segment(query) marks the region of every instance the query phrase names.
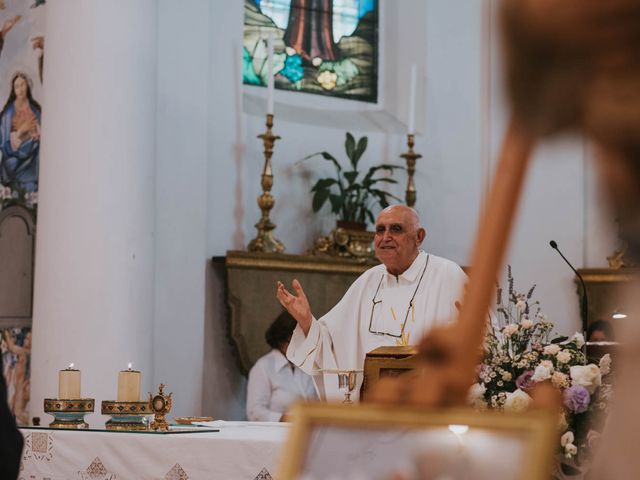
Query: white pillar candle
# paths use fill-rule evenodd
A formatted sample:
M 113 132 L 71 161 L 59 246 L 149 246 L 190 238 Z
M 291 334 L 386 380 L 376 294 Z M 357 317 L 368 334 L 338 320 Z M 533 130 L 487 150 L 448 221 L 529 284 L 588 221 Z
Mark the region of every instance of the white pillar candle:
M 73 368 L 73 363 L 66 369 L 59 371 L 59 377 L 58 398 L 67 400 L 72 399 L 81 399 L 81 372 L 78 370 Z
M 410 134 L 415 134 L 415 114 L 416 94 L 417 72 L 417 67 L 415 63 L 411 67 L 409 97 L 408 132 Z
M 274 84 L 273 61 L 273 33 L 271 30 L 268 35 L 267 48 L 267 114 L 274 114 Z
M 141 371 L 136 371 L 131 369 L 131 364 L 129 364 L 129 368 L 126 370 L 120 371 L 118 375 L 118 383 L 117 402 L 135 402 L 140 401 L 140 391 Z

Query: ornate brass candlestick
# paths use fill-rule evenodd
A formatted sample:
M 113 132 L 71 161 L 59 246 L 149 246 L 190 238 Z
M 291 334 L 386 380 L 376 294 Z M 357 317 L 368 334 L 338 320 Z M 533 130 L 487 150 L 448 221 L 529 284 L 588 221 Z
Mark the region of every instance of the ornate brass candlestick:
M 83 399 L 44 399 L 44 412 L 54 416 L 54 421 L 48 425 L 52 428 L 75 429 L 85 429 L 90 427 L 84 420 L 84 416 L 94 412 L 95 399 L 90 398 Z
M 275 142 L 282 137 L 272 134 L 273 118 L 273 114 L 267 114 L 266 121 L 267 131 L 257 137 L 263 139 L 265 160 L 263 172 L 261 176 L 261 185 L 264 192 L 258 197 L 257 201 L 262 213 L 261 218 L 255 226 L 258 231 L 257 237 L 250 242 L 248 246 L 248 251 L 271 253 L 282 253 L 284 250 L 284 245 L 280 241 L 273 237 L 273 231 L 277 226 L 270 221 L 269 213 L 276 202 L 270 192 L 273 185 L 273 177 L 271 165 L 271 159 Z
M 399 156 L 405 159 L 407 164 L 408 180 L 405 199 L 407 206 L 412 207 L 415 205 L 417 195 L 415 187 L 414 178 L 416 160 L 422 157 L 422 155 L 415 153 L 413 149 L 414 145 L 414 134 L 408 134 L 407 139 L 408 151 Z
M 101 411 L 102 415 L 107 415 L 112 418 L 105 423 L 106 430 L 137 431 L 144 431 L 149 429 L 145 417 L 152 414 L 151 408 L 148 401 L 126 401 L 102 400 Z

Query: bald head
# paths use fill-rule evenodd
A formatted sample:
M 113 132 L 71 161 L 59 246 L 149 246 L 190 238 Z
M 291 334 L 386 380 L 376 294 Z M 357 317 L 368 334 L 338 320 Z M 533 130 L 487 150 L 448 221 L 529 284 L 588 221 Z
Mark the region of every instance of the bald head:
M 420 221 L 417 212 L 413 209 L 404 205 L 392 205 L 381 211 L 377 218 L 374 242 L 376 257 L 386 266 L 389 273 L 399 275 L 409 268 L 417 256 L 419 247 L 426 236 L 426 232 L 420 225 Z

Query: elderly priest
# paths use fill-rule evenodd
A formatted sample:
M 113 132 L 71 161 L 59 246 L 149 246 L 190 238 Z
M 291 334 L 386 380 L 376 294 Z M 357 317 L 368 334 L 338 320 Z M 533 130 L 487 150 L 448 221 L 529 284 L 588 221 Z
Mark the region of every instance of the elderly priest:
M 426 235 L 414 210 L 403 205 L 394 205 L 383 210 L 376 220 L 374 244 L 376 257 L 383 263 L 368 270 L 356 280 L 336 306 L 320 319 L 313 317 L 309 303 L 299 281 L 293 280 L 294 295 L 287 291 L 280 281 L 277 285 L 277 298 L 298 322 L 286 354 L 290 361 L 312 376 L 322 399 L 341 399 L 336 375 L 323 375 L 322 369 L 363 369 L 366 353 L 380 346 L 411 345 L 417 344 L 426 330 L 437 324 L 444 323 L 456 318 L 457 312 L 456 304 L 461 300 L 467 276 L 455 262 L 418 250 Z

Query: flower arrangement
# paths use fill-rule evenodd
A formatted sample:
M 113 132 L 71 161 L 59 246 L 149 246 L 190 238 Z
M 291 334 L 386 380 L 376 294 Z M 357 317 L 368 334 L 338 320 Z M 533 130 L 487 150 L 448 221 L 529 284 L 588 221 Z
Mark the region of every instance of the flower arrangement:
M 582 350 L 585 341 L 582 334 L 576 333 L 571 338 L 557 336 L 552 338 L 553 325 L 541 311 L 540 302 L 532 300 L 535 285 L 525 294 L 515 291 L 511 268 L 508 266 L 508 289 L 505 293 L 499 286 L 497 292 L 497 318 L 489 328 L 485 340 L 485 352 L 483 361 L 478 368 L 478 383 L 474 384 L 469 393 L 469 400 L 476 408 L 515 411 L 524 411 L 532 400 L 529 394 L 537 382 L 549 382 L 563 393 L 564 412 L 559 420 L 560 434 L 560 449 L 564 457 L 578 466 L 585 458 L 589 448 L 593 446 L 606 415 L 608 400 L 611 394 L 611 384 L 603 383 L 602 378 L 609 373 L 611 360 L 608 354 L 602 357 L 598 365 L 588 364 Z M 562 469 L 573 468 L 561 464 Z
M 0 185 L 0 210 L 13 205 L 21 205 L 33 211 L 34 215 L 37 208 L 38 200 L 38 192 L 26 192 L 17 188 L 12 190 L 9 186 Z

